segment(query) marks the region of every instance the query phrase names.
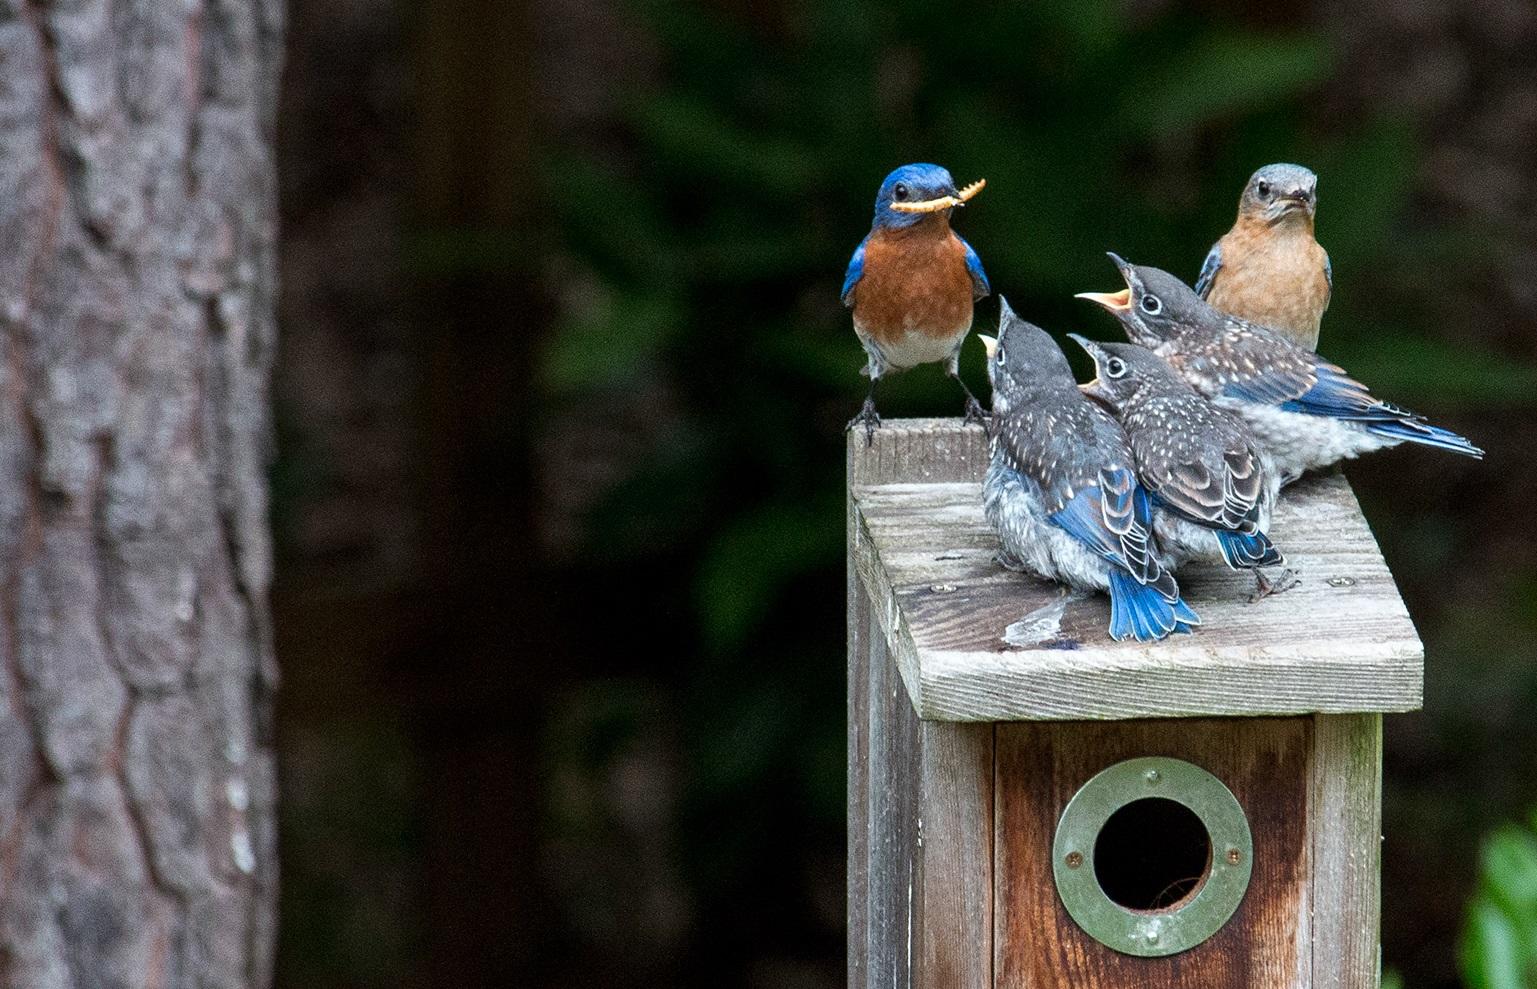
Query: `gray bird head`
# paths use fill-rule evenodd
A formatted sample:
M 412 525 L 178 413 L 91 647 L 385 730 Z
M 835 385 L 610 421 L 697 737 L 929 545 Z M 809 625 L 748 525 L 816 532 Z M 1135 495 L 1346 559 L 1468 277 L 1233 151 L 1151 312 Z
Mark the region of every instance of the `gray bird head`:
M 1277 163 L 1262 167 L 1251 176 L 1240 198 L 1239 215 L 1257 216 L 1272 225 L 1286 219 L 1311 219 L 1315 214 L 1317 175 L 1309 169 L 1296 164 Z
M 999 335 L 995 338 L 979 334 L 988 355 L 988 372 L 993 391 L 993 411 L 1001 415 L 1029 400 L 1053 393 L 1075 391 L 1076 383 L 1066 357 L 1047 332 L 1015 314 L 1006 299 L 1000 297 Z
M 1131 341 L 1150 349 L 1162 342 L 1175 338 L 1220 316 L 1186 284 L 1168 272 L 1153 267 L 1133 265 L 1113 253 L 1108 253 L 1126 281 L 1127 289 L 1113 293 L 1078 293 L 1076 297 L 1093 301 L 1110 311 L 1121 323 Z
M 1157 396 L 1190 392 L 1191 388 L 1158 356 L 1146 348 L 1129 343 L 1096 342 L 1075 334 L 1069 334 L 1095 361 L 1097 378 L 1079 388 L 1086 394 L 1103 402 L 1117 411 L 1132 403 Z

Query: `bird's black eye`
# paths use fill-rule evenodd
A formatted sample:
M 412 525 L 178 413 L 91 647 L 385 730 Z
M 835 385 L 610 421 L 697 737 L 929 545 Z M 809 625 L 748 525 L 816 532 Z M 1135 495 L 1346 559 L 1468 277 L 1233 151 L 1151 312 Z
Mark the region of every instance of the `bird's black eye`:
M 1106 364 L 1106 371 L 1109 377 L 1115 379 L 1119 379 L 1126 373 L 1127 367 L 1124 361 L 1117 357 L 1110 357 Z
M 898 201 L 903 201 L 907 199 L 909 194 L 908 187 L 903 183 L 897 183 L 893 190 L 893 198 Z
M 1268 182 L 1261 180 L 1256 185 L 1256 189 L 1257 193 L 1260 197 L 1264 197 L 1268 196 L 1271 190 Z
M 1163 306 L 1160 299 L 1156 295 L 1144 294 L 1140 301 L 1140 306 L 1143 311 L 1150 315 L 1158 315 L 1162 310 Z

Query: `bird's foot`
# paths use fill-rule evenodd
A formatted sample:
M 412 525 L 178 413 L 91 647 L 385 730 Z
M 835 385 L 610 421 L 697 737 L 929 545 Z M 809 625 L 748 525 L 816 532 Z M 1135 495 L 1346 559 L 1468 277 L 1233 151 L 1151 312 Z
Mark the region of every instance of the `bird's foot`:
M 981 426 L 985 431 L 989 431 L 990 413 L 982 407 L 979 401 L 974 397 L 968 396 L 965 406 L 964 421 L 968 424 L 976 424 Z
M 1274 581 L 1259 570 L 1254 571 L 1256 589 L 1249 599 L 1250 604 L 1256 603 L 1270 596 L 1282 593 L 1300 584 L 1300 578 L 1297 572 L 1290 569 L 1284 569 Z
M 852 430 L 863 426 L 867 448 L 873 444 L 874 430 L 880 426 L 881 420 L 876 410 L 873 400 L 867 398 L 860 412 L 847 423 L 846 429 Z

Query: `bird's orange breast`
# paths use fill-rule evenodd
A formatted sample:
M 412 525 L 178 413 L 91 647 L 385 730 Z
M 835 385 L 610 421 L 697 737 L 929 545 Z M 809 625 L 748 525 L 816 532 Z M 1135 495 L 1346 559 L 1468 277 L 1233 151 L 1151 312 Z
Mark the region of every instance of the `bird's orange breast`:
M 863 275 L 854 288 L 853 313 L 856 328 L 885 346 L 899 347 L 912 335 L 939 341 L 955 340 L 970 329 L 973 313 L 973 286 L 965 261 L 965 246 L 947 225 L 931 220 L 900 231 L 876 230 L 866 243 Z
M 1324 270 L 1327 255 L 1306 227 L 1271 228 L 1261 223 L 1240 222 L 1221 240 L 1222 266 L 1212 284 L 1207 301 L 1220 310 L 1278 330 L 1305 347 L 1315 347 L 1321 319 L 1329 303 L 1330 289 Z

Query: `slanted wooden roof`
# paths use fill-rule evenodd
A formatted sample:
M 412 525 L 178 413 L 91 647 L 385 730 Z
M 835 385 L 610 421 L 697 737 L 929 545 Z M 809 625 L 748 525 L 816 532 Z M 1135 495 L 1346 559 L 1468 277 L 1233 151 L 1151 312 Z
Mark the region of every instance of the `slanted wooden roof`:
M 1285 490 L 1270 533 L 1302 581 L 1286 592 L 1250 605 L 1253 577 L 1218 565 L 1192 565 L 1178 572 L 1181 588 L 1205 623 L 1194 632 L 1153 645 L 1110 640 L 1107 597 L 1070 593 L 1049 582 L 1005 570 L 993 559 L 998 544 L 982 513 L 979 487 L 988 459 L 984 433 L 957 420 L 895 420 L 884 423 L 867 449 L 862 431 L 849 433 L 850 558 L 871 598 L 871 612 L 885 637 L 919 717 L 947 721 L 1060 720 L 1408 711 L 1422 706 L 1423 647 L 1350 487 L 1341 474 L 1307 479 Z

